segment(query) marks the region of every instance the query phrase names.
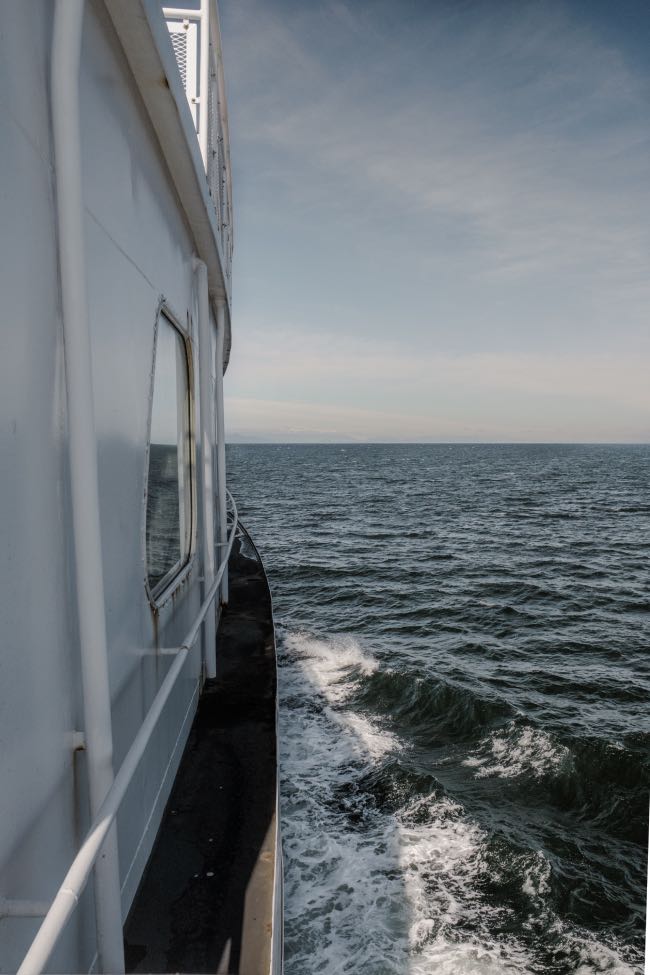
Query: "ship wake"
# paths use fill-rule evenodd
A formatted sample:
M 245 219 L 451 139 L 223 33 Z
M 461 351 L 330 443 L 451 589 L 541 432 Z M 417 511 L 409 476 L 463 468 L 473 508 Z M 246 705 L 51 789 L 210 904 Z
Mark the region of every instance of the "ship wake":
M 391 711 L 377 699 L 373 708 L 364 707 L 364 687 L 391 671 L 351 636 L 325 636 L 278 626 L 279 637 L 283 843 L 285 854 L 285 934 L 287 975 L 312 972 L 426 975 L 431 972 L 493 975 L 497 973 L 604 972 L 631 975 L 635 971 L 612 945 L 601 944 L 588 932 L 567 924 L 553 911 L 552 864 L 542 850 L 516 849 L 478 825 L 419 758 L 416 747 L 392 728 Z M 567 759 L 542 736 L 525 732 L 492 735 L 467 762 L 477 776 L 521 775 L 527 764 L 534 775 Z M 508 934 L 515 928 L 529 937 Z

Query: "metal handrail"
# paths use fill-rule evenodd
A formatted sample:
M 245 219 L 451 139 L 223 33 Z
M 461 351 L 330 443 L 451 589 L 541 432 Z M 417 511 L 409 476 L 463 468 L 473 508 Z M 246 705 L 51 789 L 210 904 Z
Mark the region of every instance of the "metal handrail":
M 162 9 L 163 16 L 168 24 L 191 21 L 198 24 L 200 33 L 197 56 L 200 67 L 198 82 L 198 97 L 185 86 L 185 93 L 193 112 L 198 102 L 195 124 L 209 188 L 216 214 L 223 259 L 225 276 L 230 283 L 233 244 L 232 207 L 232 179 L 229 144 L 229 133 L 219 21 L 215 0 L 200 0 L 199 8 L 189 8 L 164 5 Z
M 65 926 L 77 904 L 135 772 L 147 746 L 163 709 L 198 635 L 201 626 L 218 590 L 230 556 L 238 522 L 237 506 L 231 493 L 226 491 L 233 510 L 233 522 L 226 552 L 197 616 L 184 641 L 177 649 L 174 660 L 161 685 L 142 724 L 110 788 L 29 949 L 18 971 L 18 975 L 40 975 L 44 968 Z

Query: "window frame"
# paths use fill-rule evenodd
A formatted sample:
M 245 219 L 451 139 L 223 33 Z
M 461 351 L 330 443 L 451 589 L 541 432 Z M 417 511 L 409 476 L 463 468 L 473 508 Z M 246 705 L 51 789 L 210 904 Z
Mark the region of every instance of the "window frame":
M 154 610 L 158 611 L 174 594 L 191 572 L 196 556 L 197 510 L 196 432 L 195 419 L 194 370 L 193 346 L 188 327 L 184 327 L 165 299 L 161 298 L 155 315 L 150 376 L 144 479 L 142 546 L 145 590 L 149 601 Z M 148 501 L 151 437 L 159 328 L 162 317 L 181 339 L 185 354 L 187 373 L 187 399 L 189 498 L 189 545 L 187 555 L 176 562 L 155 586 L 150 587 L 148 571 L 147 530 L 147 505 Z

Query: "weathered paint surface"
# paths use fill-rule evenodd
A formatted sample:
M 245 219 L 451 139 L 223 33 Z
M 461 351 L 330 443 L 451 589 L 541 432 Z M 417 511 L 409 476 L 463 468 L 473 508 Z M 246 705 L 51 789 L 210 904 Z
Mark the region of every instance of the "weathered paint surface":
M 52 24 L 49 0 L 33 0 L 6 10 L 0 30 L 0 249 L 3 341 L 0 362 L 0 455 L 2 459 L 0 537 L 0 898 L 49 900 L 58 887 L 89 822 L 83 751 L 74 753 L 72 732 L 83 730 L 67 460 L 64 358 L 58 277 L 48 83 Z M 200 551 L 179 591 L 154 614 L 145 590 L 143 535 L 147 435 L 155 318 L 161 296 L 188 330 L 194 351 L 197 346 L 192 240 L 140 98 L 102 3 L 88 3 L 84 23 L 81 87 L 85 221 L 106 603 L 116 769 L 127 750 L 172 659 L 157 650 L 177 645 L 195 617 L 201 599 Z M 147 859 L 196 706 L 201 672 L 200 645 L 196 645 L 117 818 L 125 916 Z M 52 958 L 51 971 L 87 971 L 94 954 L 92 893 L 89 888 Z M 14 972 L 39 924 L 35 918 L 0 919 L 0 972 Z M 195 432 L 198 428 L 198 396 L 195 388 Z

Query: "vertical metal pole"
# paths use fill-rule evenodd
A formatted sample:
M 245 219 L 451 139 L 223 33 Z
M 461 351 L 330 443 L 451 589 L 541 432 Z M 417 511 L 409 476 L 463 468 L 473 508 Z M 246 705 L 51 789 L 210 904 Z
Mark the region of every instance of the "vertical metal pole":
M 56 0 L 52 45 L 51 89 L 61 294 L 63 318 L 71 490 L 85 734 L 88 765 L 91 818 L 95 817 L 113 781 L 111 707 L 107 651 L 96 445 L 94 422 L 91 353 L 87 302 L 81 164 L 79 81 L 84 0 Z M 124 973 L 124 960 L 117 836 L 113 825 L 95 867 L 95 903 L 99 964 L 103 972 Z
M 199 44 L 200 54 L 199 77 L 199 142 L 205 168 L 208 169 L 208 120 L 209 98 L 209 53 L 210 25 L 209 0 L 201 0 L 200 9 L 200 39 Z
M 220 553 L 226 552 L 227 534 L 226 462 L 225 451 L 225 430 L 223 389 L 225 322 L 226 308 L 224 299 L 218 299 L 216 303 L 217 320 L 216 367 L 216 410 L 217 428 L 216 432 L 217 442 L 217 488 L 219 511 L 219 531 Z M 228 575 L 228 570 L 226 566 L 221 586 L 221 602 L 227 605 L 229 596 Z
M 215 433 L 215 424 L 212 369 L 213 364 L 211 326 L 209 305 L 207 268 L 204 262 L 196 259 L 194 263 L 198 301 L 199 334 L 200 436 L 201 448 L 203 553 L 204 597 L 211 587 L 215 572 L 215 550 L 213 460 L 212 446 Z M 216 675 L 216 616 L 214 607 L 207 612 L 204 627 L 204 655 L 206 676 L 213 679 Z

